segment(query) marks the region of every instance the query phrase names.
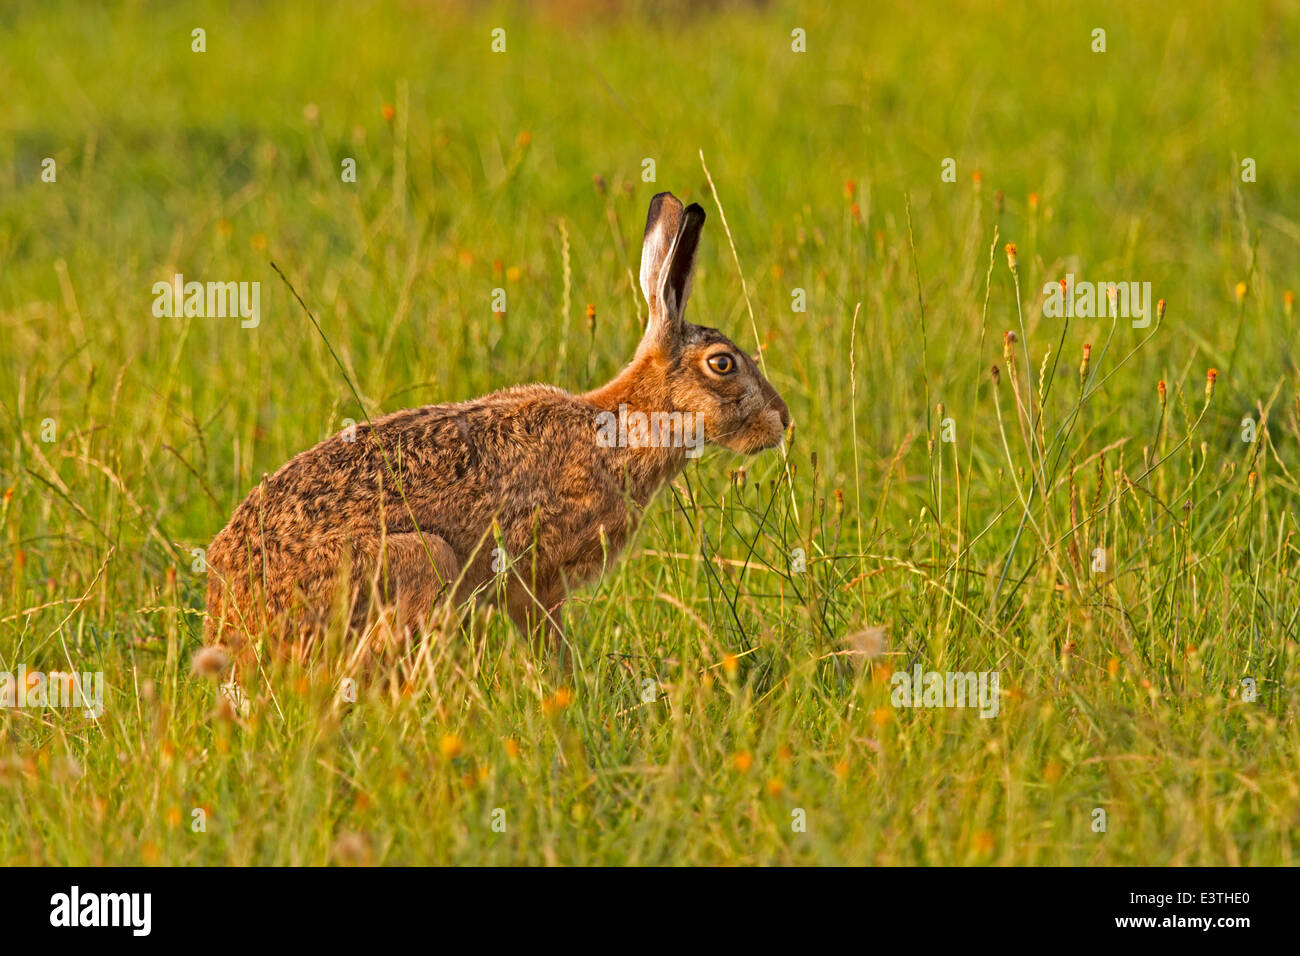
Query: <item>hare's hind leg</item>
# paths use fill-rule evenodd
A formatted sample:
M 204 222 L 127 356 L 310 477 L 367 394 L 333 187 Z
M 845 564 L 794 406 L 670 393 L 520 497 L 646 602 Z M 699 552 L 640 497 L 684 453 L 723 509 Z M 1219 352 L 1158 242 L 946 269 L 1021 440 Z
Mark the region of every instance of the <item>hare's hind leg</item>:
M 386 535 L 380 544 L 379 583 L 384 595 L 395 604 L 399 629 L 405 628 L 414 633 L 426 622 L 436 603 L 455 583 L 460 573 L 460 563 L 450 545 L 441 537 L 428 533 L 413 532 Z

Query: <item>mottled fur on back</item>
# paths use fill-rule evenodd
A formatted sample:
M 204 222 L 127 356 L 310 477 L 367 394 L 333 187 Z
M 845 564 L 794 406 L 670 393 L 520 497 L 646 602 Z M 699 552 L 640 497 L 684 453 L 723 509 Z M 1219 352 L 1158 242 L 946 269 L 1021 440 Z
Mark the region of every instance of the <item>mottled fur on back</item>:
M 321 629 L 341 596 L 350 608 L 353 629 L 365 622 L 373 595 L 396 608 L 399 621 L 416 628 L 442 597 L 495 599 L 504 590 L 506 609 L 521 629 L 556 635 L 559 608 L 567 591 L 590 581 L 619 553 L 652 495 L 687 464 L 684 446 L 608 447 L 597 438 L 602 414 L 627 410 L 699 414 L 706 440 L 747 454 L 779 443 L 789 418 L 784 404 L 750 358 L 718 331 L 685 323 L 683 316 L 704 210 L 661 193 L 650 205 L 641 280 L 651 316 L 634 360 L 609 384 L 579 396 L 545 384 L 513 387 L 472 401 L 399 411 L 333 436 L 297 456 L 253 489 L 209 548 L 208 640 L 238 646 L 261 634 L 287 639 Z M 503 588 L 497 588 L 503 560 L 507 563 Z

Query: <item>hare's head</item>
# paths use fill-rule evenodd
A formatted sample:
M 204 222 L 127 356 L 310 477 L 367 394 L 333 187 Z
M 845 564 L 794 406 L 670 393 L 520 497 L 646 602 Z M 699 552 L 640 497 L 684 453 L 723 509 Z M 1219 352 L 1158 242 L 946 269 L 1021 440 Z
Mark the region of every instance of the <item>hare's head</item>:
M 787 406 L 750 357 L 717 329 L 688 323 L 684 318 L 705 211 L 696 203 L 684 208 L 679 200 L 665 191 L 652 199 L 647 220 L 639 280 L 650 309 L 647 327 L 637 352 L 642 377 L 654 379 L 668 410 L 695 414 L 702 423 L 705 441 L 747 454 L 779 445 L 790 420 Z

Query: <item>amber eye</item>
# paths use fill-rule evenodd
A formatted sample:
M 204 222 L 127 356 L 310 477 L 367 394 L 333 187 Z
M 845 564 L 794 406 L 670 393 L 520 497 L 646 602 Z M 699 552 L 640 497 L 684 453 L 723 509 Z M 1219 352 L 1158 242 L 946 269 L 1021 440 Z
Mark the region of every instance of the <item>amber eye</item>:
M 721 353 L 708 357 L 707 363 L 711 370 L 720 375 L 726 375 L 734 372 L 736 368 L 736 364 L 732 355 L 728 353 Z

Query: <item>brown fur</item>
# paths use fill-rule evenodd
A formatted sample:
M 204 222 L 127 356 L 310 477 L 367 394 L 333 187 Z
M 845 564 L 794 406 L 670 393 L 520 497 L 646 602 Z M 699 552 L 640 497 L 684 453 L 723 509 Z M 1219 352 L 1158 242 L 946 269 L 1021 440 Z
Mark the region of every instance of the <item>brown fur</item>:
M 748 454 L 779 444 L 788 423 L 787 407 L 750 359 L 718 331 L 685 323 L 683 316 L 704 212 L 697 204 L 686 208 L 667 192 L 653 198 L 648 216 L 641 277 L 651 316 L 634 358 L 609 384 L 578 396 L 544 384 L 514 387 L 468 402 L 403 410 L 327 439 L 294 458 L 249 493 L 209 549 L 207 640 L 240 647 L 261 633 L 288 640 L 322 628 L 344 584 L 354 630 L 364 623 L 374 596 L 395 607 L 399 622 L 417 628 L 442 597 L 498 599 L 493 550 L 501 546 L 510 564 L 503 586 L 506 609 L 521 630 L 558 639 L 558 612 L 567 591 L 592 580 L 617 556 L 654 493 L 683 469 L 688 459 L 684 447 L 604 447 L 597 441 L 598 415 L 621 408 L 648 412 L 698 412 L 707 442 Z M 725 352 L 735 364 L 734 371 L 720 375 L 707 362 Z

